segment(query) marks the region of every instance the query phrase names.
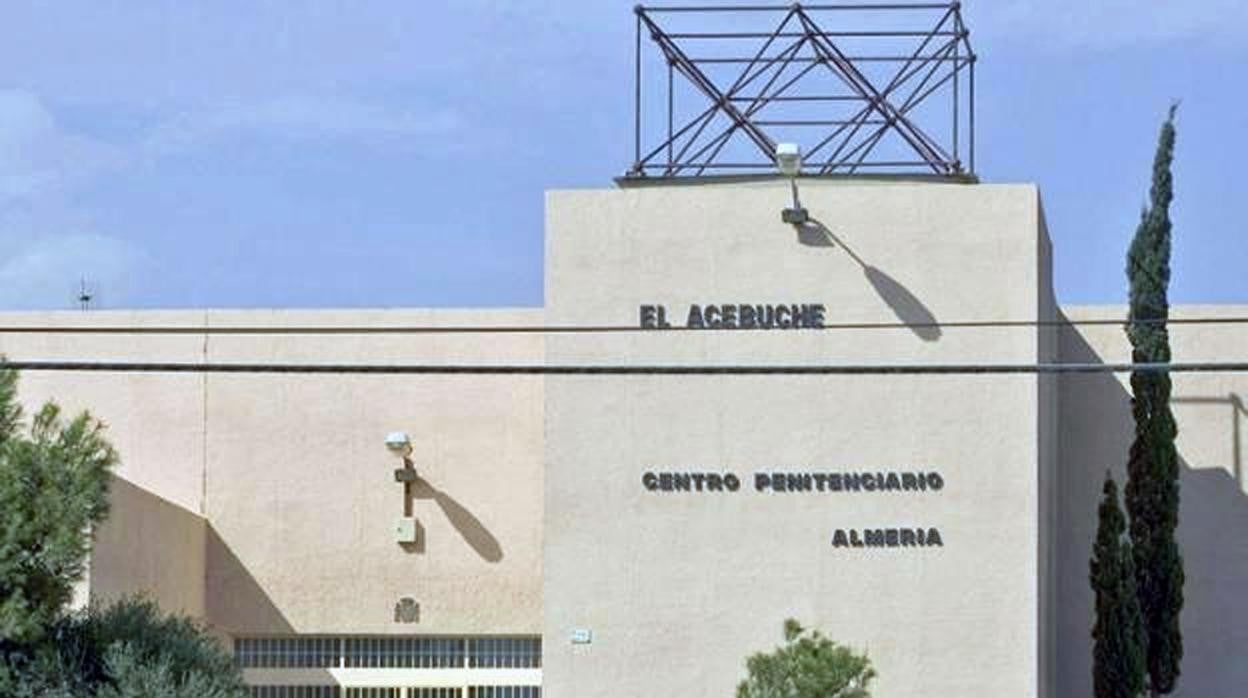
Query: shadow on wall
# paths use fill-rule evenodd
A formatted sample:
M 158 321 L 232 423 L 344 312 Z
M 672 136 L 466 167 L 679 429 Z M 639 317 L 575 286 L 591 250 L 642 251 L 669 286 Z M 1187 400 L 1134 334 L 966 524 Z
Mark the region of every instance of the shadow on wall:
M 1211 395 L 1193 396 L 1172 395 L 1172 402 L 1181 405 L 1200 405 L 1224 409 L 1229 418 L 1230 446 L 1232 457 L 1231 471 L 1236 482 L 1242 485 L 1244 481 L 1243 462 L 1243 447 L 1241 429 L 1241 422 L 1248 421 L 1248 406 L 1238 394 L 1233 394 L 1218 396 Z
M 795 225 L 799 243 L 813 247 L 841 247 L 861 268 L 867 280 L 881 299 L 885 301 L 900 321 L 922 340 L 930 342 L 939 340 L 942 332 L 933 313 L 912 293 L 902 284 L 882 270 L 867 263 L 823 224 L 812 218 L 809 222 Z
M 215 530 L 209 524 L 206 537 L 206 615 L 214 628 L 233 634 L 285 634 L 293 632 L 293 627 L 253 576 Z
M 110 479 L 109 496 L 112 511 L 95 532 L 90 561 L 89 595 L 93 602 L 109 602 L 138 593 L 146 595 L 166 610 L 202 618 L 204 611 L 204 540 L 206 524 L 200 516 L 114 474 Z
M 206 616 L 217 630 L 233 634 L 287 634 L 295 631 L 292 625 L 249 571 L 216 531 L 209 524 L 206 528 L 206 552 L 205 557 L 207 593 L 205 603 Z M 413 488 L 413 498 L 434 501 L 463 538 L 484 561 L 497 564 L 503 557 L 503 551 L 498 541 L 475 515 L 449 495 L 423 480 L 417 480 Z M 416 543 L 403 547 L 408 552 L 424 552 L 425 528 L 419 527 Z
M 1235 654 L 1248 645 L 1248 606 L 1242 597 L 1248 585 L 1248 497 L 1243 492 L 1241 452 L 1233 449 L 1234 463 L 1189 463 L 1180 453 L 1181 501 L 1179 540 L 1186 570 L 1185 603 L 1182 619 L 1185 649 L 1181 675 L 1174 697 L 1226 696 L 1239 694 L 1248 683 L 1248 665 Z M 1121 484 L 1125 481 L 1125 463 L 1133 432 L 1129 391 L 1110 374 L 1065 374 L 1061 378 L 1058 563 L 1057 573 L 1058 627 L 1058 695 L 1067 698 L 1091 697 L 1091 628 L 1094 604 L 1087 580 L 1091 544 L 1095 534 L 1098 495 L 1107 468 Z M 1074 328 L 1066 327 L 1061 331 L 1061 361 L 1099 363 L 1103 360 Z M 1241 420 L 1248 420 L 1240 399 L 1220 397 L 1235 411 L 1228 440 L 1237 448 Z M 1175 390 L 1177 404 L 1209 397 L 1183 397 L 1181 386 Z
M 141 593 L 156 601 L 163 610 L 183 613 L 204 620 L 214 632 L 279 634 L 292 632 L 293 628 L 252 575 L 204 518 L 117 476 L 109 484 L 112 512 L 97 532 L 92 552 L 91 588 L 93 600 L 100 601 Z
M 413 495 L 415 499 L 433 500 L 438 506 L 459 534 L 482 559 L 491 563 L 496 563 L 502 560 L 504 555 L 499 541 L 473 513 L 449 495 L 425 480 L 419 478 L 413 488 Z M 422 526 L 418 531 L 418 541 L 408 552 L 424 552 L 424 532 Z

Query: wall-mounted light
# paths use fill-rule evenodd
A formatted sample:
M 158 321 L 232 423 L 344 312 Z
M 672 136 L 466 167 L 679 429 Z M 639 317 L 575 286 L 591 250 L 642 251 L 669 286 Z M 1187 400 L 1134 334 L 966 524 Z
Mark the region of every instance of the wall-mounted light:
M 402 459 L 403 467 L 394 471 L 395 481 L 403 484 L 404 492 L 404 516 L 396 521 L 394 533 L 396 542 L 403 544 L 412 544 L 417 542 L 419 535 L 419 528 L 413 514 L 413 487 L 418 477 L 411 455 L 414 449 L 406 432 L 391 432 L 385 438 L 386 449 Z
M 388 433 L 385 439 L 386 448 L 393 453 L 405 459 L 409 458 L 412 452 L 412 446 L 408 436 L 405 432 L 399 431 Z
M 792 207 L 782 210 L 782 221 L 789 224 L 799 225 L 808 222 L 809 218 L 807 210 L 801 206 L 796 182 L 796 178 L 800 175 L 802 167 L 802 158 L 800 148 L 796 143 L 779 143 L 775 149 L 775 162 L 778 172 L 790 180 L 793 202 Z
M 800 174 L 802 163 L 800 148 L 797 144 L 791 143 L 781 143 L 776 146 L 775 155 L 775 162 L 778 169 L 782 175 L 792 178 Z

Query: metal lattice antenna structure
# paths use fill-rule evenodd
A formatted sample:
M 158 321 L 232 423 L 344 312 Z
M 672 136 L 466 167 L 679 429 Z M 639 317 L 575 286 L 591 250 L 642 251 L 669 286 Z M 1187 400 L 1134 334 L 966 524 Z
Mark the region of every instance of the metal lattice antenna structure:
M 625 179 L 773 173 L 776 144 L 789 141 L 801 145 L 805 175 L 899 174 L 974 179 L 975 57 L 958 3 L 891 2 L 885 3 L 636 7 L 635 156 Z

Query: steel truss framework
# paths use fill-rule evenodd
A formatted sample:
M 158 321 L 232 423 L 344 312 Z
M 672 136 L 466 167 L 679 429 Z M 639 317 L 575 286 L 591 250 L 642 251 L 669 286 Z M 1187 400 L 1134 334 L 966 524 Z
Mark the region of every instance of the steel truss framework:
M 636 7 L 635 142 L 634 161 L 625 178 L 773 173 L 776 143 L 788 140 L 801 144 L 805 164 L 802 175 L 888 174 L 973 176 L 975 165 L 975 57 L 958 3 L 899 3 L 822 5 Z M 643 150 L 643 109 L 660 100 L 666 91 L 666 124 L 657 144 Z M 664 74 L 642 70 L 650 47 L 657 47 L 666 66 Z M 700 103 L 691 112 L 683 102 L 689 93 Z M 695 26 L 693 30 L 671 28 L 678 21 Z M 916 123 L 920 106 L 929 128 Z M 683 111 L 676 108 L 678 88 L 681 94 Z

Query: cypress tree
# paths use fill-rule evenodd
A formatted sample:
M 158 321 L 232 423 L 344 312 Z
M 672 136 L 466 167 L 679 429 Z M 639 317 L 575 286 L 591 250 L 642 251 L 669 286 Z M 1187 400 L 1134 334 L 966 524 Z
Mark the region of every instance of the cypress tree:
M 1098 528 L 1090 565 L 1090 581 L 1095 597 L 1095 621 L 1092 632 L 1094 642 L 1093 661 L 1093 684 L 1095 698 L 1138 698 L 1145 688 L 1145 641 L 1131 549 L 1125 536 L 1126 521 L 1118 502 L 1117 486 L 1107 472 L 1098 514 Z
M 1178 462 L 1174 441 L 1178 431 L 1170 407 L 1171 380 L 1168 373 L 1136 371 L 1130 377 L 1135 434 L 1129 455 L 1125 503 L 1128 511 L 1138 593 L 1146 633 L 1149 686 L 1152 696 L 1172 693 L 1179 675 L 1183 648 L 1179 617 L 1183 602 L 1184 567 L 1175 537 L 1179 504 Z M 1130 312 L 1126 329 L 1133 348 L 1132 358 L 1135 363 L 1168 363 L 1171 359 L 1167 328 L 1171 240 L 1170 205 L 1173 197 L 1171 167 L 1175 143 L 1174 106 L 1162 127 L 1154 162 L 1149 206 L 1145 208 L 1128 254 L 1127 271 L 1130 288 Z

